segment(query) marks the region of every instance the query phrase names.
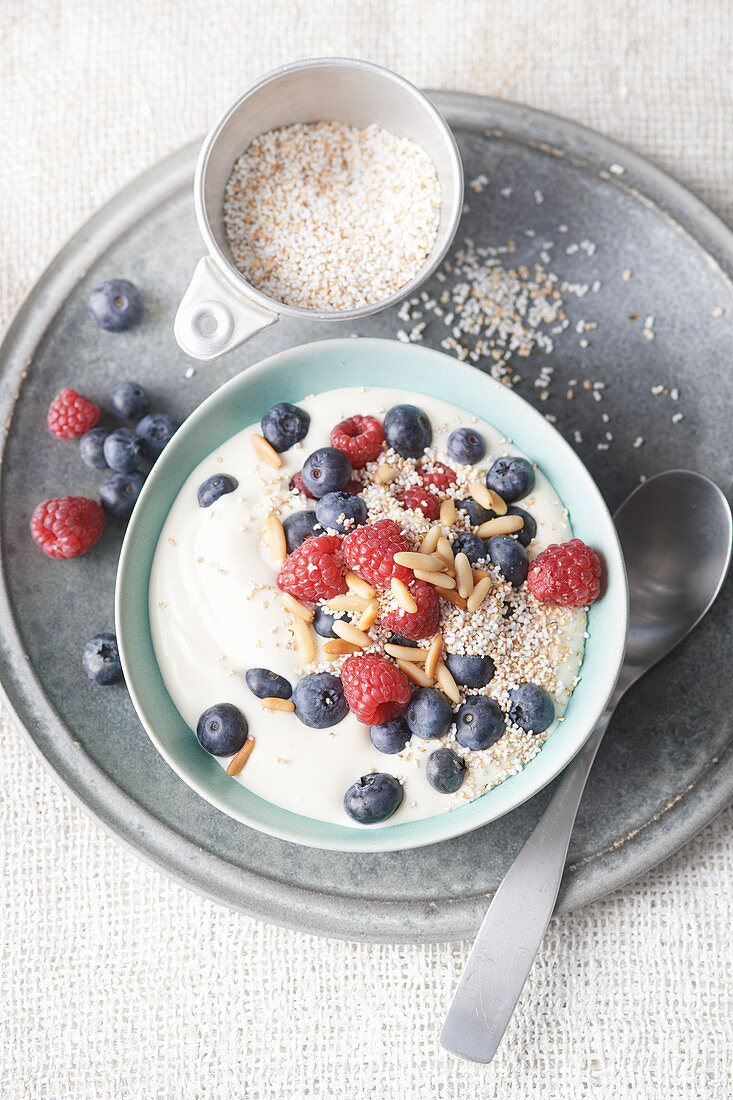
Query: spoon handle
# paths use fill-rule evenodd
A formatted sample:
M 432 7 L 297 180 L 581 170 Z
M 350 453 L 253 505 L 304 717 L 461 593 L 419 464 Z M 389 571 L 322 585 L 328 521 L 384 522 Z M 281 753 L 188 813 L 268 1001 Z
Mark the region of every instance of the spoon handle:
M 555 793 L 542 817 L 512 864 L 496 892 L 473 945 L 444 1023 L 440 1038 L 441 1045 L 456 1055 L 478 1062 L 489 1063 L 496 1052 L 526 981 L 553 912 L 563 873 L 570 837 L 587 777 L 612 713 L 610 707 L 600 719 L 583 748 L 566 769 Z

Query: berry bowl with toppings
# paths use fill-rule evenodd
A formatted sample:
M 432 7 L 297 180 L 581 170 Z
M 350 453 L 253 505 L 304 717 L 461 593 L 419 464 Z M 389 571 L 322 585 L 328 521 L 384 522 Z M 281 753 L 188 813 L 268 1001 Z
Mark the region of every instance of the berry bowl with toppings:
M 276 355 L 231 380 L 194 411 L 159 458 L 140 495 L 123 546 L 117 582 L 117 633 L 125 679 L 142 723 L 163 757 L 193 789 L 227 814 L 259 830 L 299 843 L 336 850 L 386 851 L 427 845 L 470 831 L 515 808 L 552 780 L 579 750 L 610 696 L 624 655 L 628 603 L 623 561 L 611 518 L 588 471 L 554 428 L 522 399 L 489 377 L 438 352 L 384 340 L 352 339 L 305 345 Z

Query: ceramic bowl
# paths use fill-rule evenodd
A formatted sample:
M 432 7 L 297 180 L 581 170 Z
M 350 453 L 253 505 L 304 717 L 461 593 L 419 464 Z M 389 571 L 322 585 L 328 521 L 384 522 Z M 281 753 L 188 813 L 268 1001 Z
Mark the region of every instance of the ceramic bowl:
M 559 433 L 523 399 L 481 372 L 439 352 L 393 341 L 361 338 L 331 340 L 299 346 L 266 359 L 226 383 L 196 409 L 172 439 L 148 477 L 128 527 L 121 554 L 116 589 L 117 634 L 127 686 L 142 723 L 156 748 L 180 777 L 201 796 L 228 815 L 258 830 L 301 844 L 334 850 L 371 852 L 406 849 L 442 841 L 477 828 L 521 805 L 552 780 L 579 751 L 611 695 L 623 658 L 627 628 L 628 600 L 624 564 L 613 522 L 591 475 Z M 265 801 L 225 774 L 218 761 L 204 751 L 170 699 L 156 662 L 148 613 L 148 586 L 155 548 L 168 511 L 191 470 L 217 446 L 255 420 L 279 400 L 299 401 L 307 393 L 366 384 L 423 392 L 469 409 L 494 425 L 537 463 L 557 490 L 569 512 L 574 534 L 595 547 L 604 557 L 608 580 L 602 599 L 591 607 L 582 676 L 570 699 L 564 720 L 523 770 L 469 803 L 428 819 L 374 828 L 342 826 L 301 816 Z

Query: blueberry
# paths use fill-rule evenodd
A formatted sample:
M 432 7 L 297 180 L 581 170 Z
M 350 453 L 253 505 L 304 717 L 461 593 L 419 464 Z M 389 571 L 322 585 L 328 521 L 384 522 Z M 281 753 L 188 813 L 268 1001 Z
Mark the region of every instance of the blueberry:
M 196 735 L 202 747 L 214 756 L 224 756 L 236 754 L 245 743 L 248 733 L 247 721 L 237 707 L 229 703 L 218 703 L 207 709 L 200 717 L 197 724 Z
M 144 416 L 138 423 L 135 430 L 137 436 L 143 440 L 145 457 L 152 461 L 156 459 L 170 440 L 179 426 L 178 422 L 167 414 L 155 413 Z
M 496 460 L 486 475 L 486 483 L 487 487 L 498 494 L 507 504 L 515 501 L 527 495 L 533 487 L 535 482 L 535 474 L 532 466 L 528 460 L 520 457 L 507 457 Z
M 418 642 L 414 640 L 406 638 L 403 636 L 395 632 L 390 632 L 387 638 L 387 644 L 399 646 L 406 646 L 412 648 L 418 648 Z
M 142 474 L 135 472 L 124 474 L 112 471 L 103 481 L 100 487 L 100 500 L 105 510 L 110 514 L 119 518 L 128 519 L 139 496 L 144 483 L 144 478 Z
M 107 465 L 118 473 L 127 474 L 138 468 L 144 456 L 144 443 L 130 428 L 119 428 L 109 434 L 103 443 L 103 452 Z
M 451 459 L 461 465 L 474 465 L 482 460 L 486 452 L 486 446 L 483 437 L 473 429 L 467 428 L 460 428 L 453 431 L 450 435 L 447 442 L 447 452 Z
M 86 465 L 99 469 L 108 469 L 103 449 L 105 440 L 109 434 L 110 430 L 103 427 L 94 427 L 81 437 L 79 445 L 81 459 Z
M 198 489 L 197 498 L 200 507 L 207 508 L 214 504 L 222 496 L 231 493 L 237 489 L 238 485 L 237 479 L 225 474 L 211 476 L 202 483 Z
M 411 732 L 403 715 L 381 724 L 370 727 L 370 738 L 372 743 L 381 753 L 390 754 L 400 753 L 411 739 Z
M 394 814 L 402 802 L 404 796 L 402 786 L 396 778 L 385 773 L 371 773 L 362 777 L 348 789 L 344 797 L 344 809 L 349 816 L 361 824 L 374 824 L 385 820 Z
M 259 698 L 269 698 L 290 699 L 292 695 L 292 686 L 286 678 L 265 668 L 250 668 L 245 675 L 245 680 L 250 690 Z
M 312 452 L 305 461 L 301 473 L 304 485 L 315 498 L 321 498 L 329 493 L 344 489 L 351 477 L 352 467 L 347 457 L 340 451 L 331 447 L 325 447 Z
M 384 422 L 384 431 L 386 443 L 403 457 L 418 458 L 432 441 L 432 428 L 429 420 L 423 411 L 411 404 L 403 404 L 392 407 L 387 413 Z
M 419 688 L 412 696 L 406 712 L 407 723 L 412 733 L 424 739 L 439 738 L 447 734 L 453 721 L 453 714 L 451 706 L 446 696 L 436 689 L 430 688 Z
M 529 562 L 526 552 L 521 544 L 514 538 L 510 536 L 495 536 L 488 539 L 487 543 L 489 560 L 498 567 L 503 577 L 515 587 L 519 587 L 526 579 L 529 568 Z
M 114 279 L 102 283 L 93 289 L 90 296 L 88 311 L 91 318 L 96 324 L 107 331 L 120 332 L 128 329 L 139 322 L 143 313 L 143 303 L 139 292 L 133 284 L 123 279 Z
M 537 526 L 535 519 L 523 509 L 515 505 L 510 505 L 507 510 L 507 515 L 521 516 L 524 522 L 524 526 L 514 536 L 521 545 L 526 548 L 529 545 L 536 534 Z
M 261 425 L 262 434 L 275 450 L 279 452 L 284 452 L 305 437 L 309 429 L 310 417 L 304 410 L 290 403 L 284 402 L 275 405 L 266 412 L 262 418 Z
M 505 726 L 503 713 L 499 705 L 494 699 L 487 696 L 470 696 L 458 710 L 456 718 L 456 738 L 459 744 L 471 750 L 478 751 L 484 750 L 496 742 L 503 735 Z
M 546 690 L 538 685 L 530 683 L 524 683 L 509 691 L 509 706 L 508 717 L 511 722 L 527 732 L 538 734 L 547 729 L 554 719 L 555 711 L 553 700 Z
M 479 526 L 483 523 L 495 517 L 496 513 L 492 510 L 486 508 L 471 498 L 455 501 L 455 506 L 458 511 L 462 511 L 466 513 L 472 526 Z
M 344 718 L 348 710 L 341 678 L 325 672 L 307 675 L 298 683 L 293 693 L 293 700 L 297 717 L 307 726 L 320 729 L 334 726 Z
M 490 682 L 495 672 L 495 666 L 491 657 L 487 655 L 464 655 L 447 653 L 445 657 L 445 664 L 458 685 L 474 688 L 483 687 Z
M 298 510 L 287 517 L 282 521 L 286 540 L 286 547 L 289 554 L 302 545 L 307 539 L 313 535 L 318 522 L 315 510 Z
M 118 651 L 117 641 L 114 633 L 98 633 L 87 642 L 82 652 L 82 664 L 87 677 L 96 684 L 105 686 L 122 679 L 122 669 Z
M 109 398 L 109 403 L 112 410 L 121 420 L 139 420 L 149 412 L 150 404 L 149 396 L 143 387 L 133 382 L 121 382 L 112 389 Z
M 333 624 L 335 616 L 328 611 L 322 606 L 318 604 L 314 612 L 313 627 L 320 636 L 326 638 L 334 638 L 337 636 L 333 628 Z
M 342 491 L 329 492 L 319 500 L 316 509 L 316 515 L 319 522 L 324 529 L 331 529 L 341 534 L 345 534 L 357 527 L 367 522 L 367 508 L 366 503 L 362 497 Z
M 428 757 L 425 769 L 425 774 L 428 781 L 435 790 L 441 793 L 453 793 L 459 789 L 465 779 L 466 766 L 464 760 L 449 748 L 441 748 L 432 752 Z
M 469 532 L 459 532 L 454 538 L 451 544 L 453 554 L 464 553 L 471 564 L 475 564 L 479 559 L 484 559 L 487 554 L 486 543 L 479 536 Z

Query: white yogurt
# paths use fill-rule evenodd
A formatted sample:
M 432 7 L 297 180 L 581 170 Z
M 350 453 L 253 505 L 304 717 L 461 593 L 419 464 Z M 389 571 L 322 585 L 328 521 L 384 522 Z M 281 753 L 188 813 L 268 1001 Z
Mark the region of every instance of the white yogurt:
M 446 741 L 467 760 L 468 775 L 461 789 L 452 795 L 437 793 L 428 783 L 423 772 L 427 756 L 440 743 L 413 738 L 403 753 L 390 757 L 372 747 L 368 729 L 349 714 L 335 727 L 321 731 L 305 726 L 290 712 L 265 712 L 245 684 L 244 675 L 250 667 L 265 667 L 285 676 L 294 685 L 307 672 L 340 666 L 323 664 L 322 638 L 317 637 L 318 665 L 301 669 L 276 581 L 278 569 L 260 535 L 264 521 L 274 511 L 282 517 L 306 506 L 300 495 L 288 492 L 288 482 L 310 452 L 329 443 L 330 430 L 340 419 L 357 414 L 383 416 L 390 406 L 408 401 L 424 409 L 433 426 L 433 453 L 443 460 L 448 435 L 458 426 L 470 426 L 484 435 L 488 453 L 479 468 L 484 472 L 497 457 L 522 453 L 490 425 L 462 409 L 431 397 L 387 388 L 345 388 L 301 399 L 299 403 L 311 417 L 307 438 L 282 455 L 283 467 L 277 472 L 258 460 L 250 443 L 260 424 L 249 426 L 231 438 L 193 469 L 166 518 L 154 557 L 149 590 L 151 628 L 157 660 L 169 694 L 186 723 L 194 730 L 201 713 L 215 703 L 232 702 L 245 714 L 257 744 L 242 773 L 234 779 L 259 796 L 300 815 L 360 828 L 343 810 L 343 794 L 355 780 L 373 770 L 397 775 L 405 787 L 403 804 L 385 825 L 425 818 L 461 805 L 516 771 L 535 754 L 558 720 L 539 738 L 511 727 L 497 744 L 478 754 Z M 535 612 L 544 616 L 539 643 L 541 670 L 534 678 L 552 692 L 560 719 L 582 661 L 586 618 L 584 610 L 545 608 Z M 548 479 L 537 469 L 533 492 L 518 504 L 537 519 L 537 534 L 527 552 L 531 558 L 552 542 L 563 542 L 573 536 L 566 513 Z M 238 480 L 238 489 L 205 510 L 197 505 L 197 489 L 206 477 L 225 473 Z M 526 678 L 497 659 L 497 674 L 485 691 L 504 703 L 509 686 Z M 431 524 L 418 514 L 394 508 L 401 520 L 419 539 Z M 514 624 L 504 640 L 523 660 L 531 647 Z M 482 611 L 474 616 L 480 633 Z

